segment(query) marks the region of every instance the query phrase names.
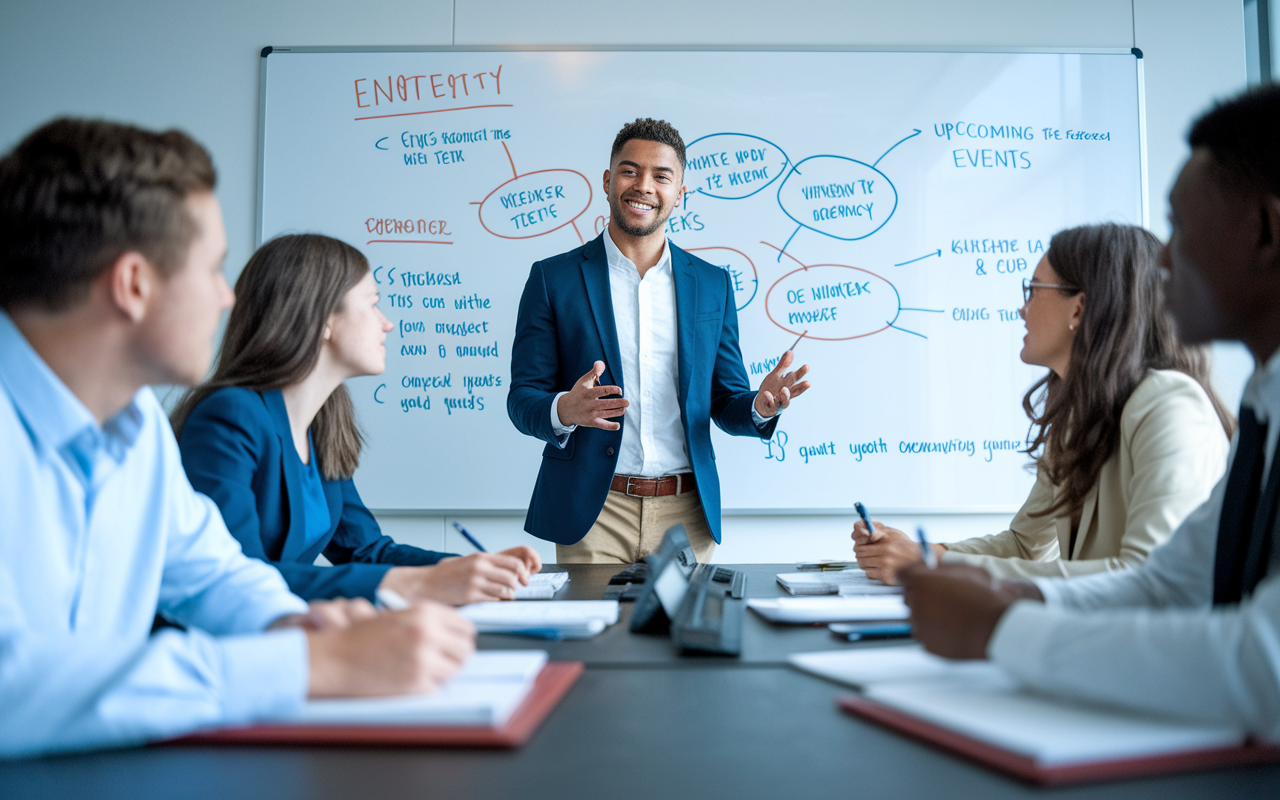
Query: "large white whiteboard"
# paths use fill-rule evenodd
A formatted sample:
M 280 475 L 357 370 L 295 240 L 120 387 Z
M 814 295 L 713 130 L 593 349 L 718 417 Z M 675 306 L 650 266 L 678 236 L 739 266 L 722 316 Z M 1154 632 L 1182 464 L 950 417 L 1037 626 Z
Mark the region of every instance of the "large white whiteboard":
M 532 262 L 576 247 L 600 233 L 609 212 L 601 180 L 616 130 L 639 115 L 666 118 L 688 142 L 687 201 L 667 225 L 671 241 L 730 271 L 736 286 L 743 355 L 754 385 L 798 334 L 808 331 L 795 353 L 812 367 L 813 389 L 786 412 L 771 442 L 713 434 L 725 510 L 846 509 L 856 499 L 883 510 L 1006 511 L 1020 504 L 1031 485 L 1026 456 L 1015 451 L 1028 429 L 1020 397 L 1044 370 L 1021 365 L 1020 288 L 1056 229 L 1095 221 L 1144 221 L 1140 61 L 1130 54 L 968 53 L 702 50 L 432 50 L 393 52 L 277 48 L 262 60 L 259 241 L 284 232 L 317 231 L 347 240 L 369 256 L 391 322 L 386 374 L 350 382 L 369 444 L 355 482 L 372 509 L 511 510 L 527 506 L 543 444 L 516 432 L 504 409 L 517 305 Z

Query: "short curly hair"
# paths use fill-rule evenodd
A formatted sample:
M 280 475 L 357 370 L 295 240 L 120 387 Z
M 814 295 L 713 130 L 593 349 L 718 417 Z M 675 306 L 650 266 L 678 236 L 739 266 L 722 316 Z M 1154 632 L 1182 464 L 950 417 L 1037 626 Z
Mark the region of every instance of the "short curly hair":
M 1187 137 L 1192 148 L 1207 148 L 1214 158 L 1241 187 L 1262 191 L 1280 197 L 1280 151 L 1275 144 L 1275 132 L 1280 123 L 1280 84 L 1266 84 L 1218 103 L 1195 121 Z
M 676 154 L 683 172 L 686 164 L 685 145 L 679 132 L 669 122 L 647 118 L 638 118 L 632 122 L 625 124 L 615 138 L 611 152 L 610 160 L 615 159 L 629 140 L 636 139 L 657 142 L 672 147 Z

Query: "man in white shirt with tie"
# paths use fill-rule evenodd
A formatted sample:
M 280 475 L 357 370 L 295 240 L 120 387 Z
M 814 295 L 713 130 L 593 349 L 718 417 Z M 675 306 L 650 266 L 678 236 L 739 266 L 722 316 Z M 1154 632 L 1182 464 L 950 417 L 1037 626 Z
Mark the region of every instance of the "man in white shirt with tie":
M 1171 273 L 1165 296 L 1185 341 L 1237 340 L 1247 345 L 1257 364 L 1244 395 L 1229 471 L 1210 496 L 1144 564 L 1130 571 L 1068 579 L 997 581 L 979 569 L 957 565 L 929 569 L 917 566 L 901 572 L 917 638 L 932 652 L 955 658 L 989 658 L 1031 688 L 1068 697 L 1204 721 L 1235 724 L 1262 738 L 1280 741 L 1280 474 L 1275 456 L 1280 429 L 1280 143 L 1280 86 L 1267 85 L 1214 107 L 1195 123 L 1188 138 L 1193 150 L 1171 193 L 1171 236 L 1161 262 Z
M 645 118 L 625 125 L 616 138 L 603 182 L 612 215 L 603 234 L 579 248 L 534 264 L 522 298 L 513 347 L 508 413 L 518 430 L 548 443 L 524 528 L 535 536 L 556 542 L 559 563 L 635 563 L 656 548 L 668 527 L 682 522 L 699 561 L 708 561 L 720 536 L 720 491 L 710 439 L 711 420 L 730 434 L 769 438 L 781 410 L 808 388 L 807 365 L 790 372 L 793 356 L 789 350 L 755 392 L 750 389 L 739 346 L 733 293 L 724 271 L 681 250 L 665 238 L 666 219 L 683 202 L 684 143 L 669 123 Z

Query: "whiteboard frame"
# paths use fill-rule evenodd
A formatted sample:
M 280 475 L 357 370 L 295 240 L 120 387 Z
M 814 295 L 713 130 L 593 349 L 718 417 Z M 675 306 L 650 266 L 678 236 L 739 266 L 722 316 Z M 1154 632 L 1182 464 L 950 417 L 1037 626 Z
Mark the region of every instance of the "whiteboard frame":
M 264 46 L 260 52 L 259 77 L 257 172 L 255 200 L 255 250 L 263 244 L 263 225 L 267 84 L 268 58 L 275 53 L 541 52 L 853 52 L 1100 55 L 1132 55 L 1137 61 L 1136 84 L 1138 110 L 1141 218 L 1143 227 L 1150 228 L 1150 210 L 1144 57 L 1139 48 L 972 47 L 966 46 L 756 45 L 405 45 L 379 45 L 375 46 Z M 953 507 L 923 506 L 878 509 L 878 513 L 889 515 L 1015 514 L 1021 506 L 1013 504 Z M 369 509 L 379 516 L 472 516 L 511 517 L 527 514 L 527 507 L 505 509 Z M 721 516 L 838 516 L 852 514 L 851 507 L 798 508 L 722 509 Z

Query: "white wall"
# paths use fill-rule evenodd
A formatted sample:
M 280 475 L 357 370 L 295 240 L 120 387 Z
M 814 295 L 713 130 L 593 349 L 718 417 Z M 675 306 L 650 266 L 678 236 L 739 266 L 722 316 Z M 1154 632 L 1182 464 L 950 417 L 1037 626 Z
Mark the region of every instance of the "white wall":
M 58 114 L 103 116 L 153 127 L 179 126 L 190 131 L 213 151 L 220 173 L 220 190 L 230 241 L 227 272 L 233 278 L 252 251 L 255 211 L 258 52 L 264 45 L 637 44 L 835 45 L 1108 48 L 1138 46 L 1145 55 L 1152 230 L 1165 234 L 1166 191 L 1187 151 L 1182 138 L 1192 117 L 1214 100 L 1245 86 L 1243 0 L 915 0 L 909 3 L 879 0 L 651 0 L 642 7 L 585 0 L 549 0 L 537 4 L 503 0 L 215 0 L 198 5 L 161 0 L 24 0 L 7 0 L 0 9 L 0 150 L 7 150 L 28 130 Z M 781 561 L 846 555 L 848 517 L 726 517 L 720 562 Z M 386 531 L 405 542 L 459 551 L 467 549 L 440 517 L 383 517 Z M 921 519 L 939 541 L 999 530 L 1008 518 L 974 515 Z M 462 520 L 492 549 L 529 541 L 517 517 L 475 517 Z M 1222 351 L 1217 376 L 1223 398 L 1235 405 L 1248 363 L 1237 350 Z M 637 55 L 638 69 L 661 69 L 657 57 Z M 890 524 L 914 526 L 916 519 L 892 518 Z M 534 542 L 548 559 L 554 549 Z

